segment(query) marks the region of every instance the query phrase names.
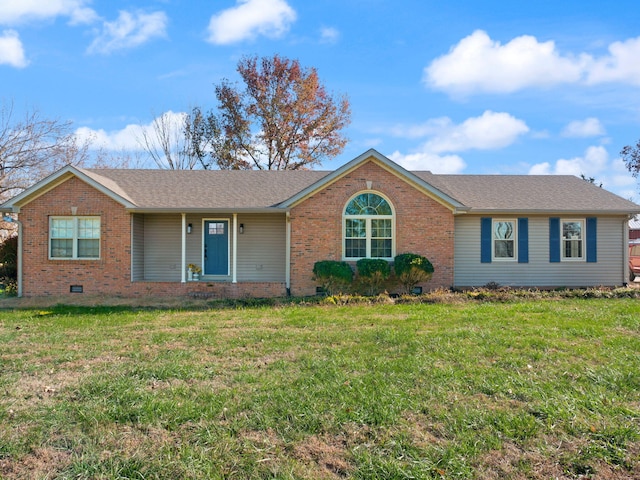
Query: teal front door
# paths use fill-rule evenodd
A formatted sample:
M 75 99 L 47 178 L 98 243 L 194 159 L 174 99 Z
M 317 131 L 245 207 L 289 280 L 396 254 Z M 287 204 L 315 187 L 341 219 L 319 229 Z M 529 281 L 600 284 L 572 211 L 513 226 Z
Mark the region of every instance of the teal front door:
M 229 220 L 206 220 L 204 227 L 204 275 L 229 275 Z

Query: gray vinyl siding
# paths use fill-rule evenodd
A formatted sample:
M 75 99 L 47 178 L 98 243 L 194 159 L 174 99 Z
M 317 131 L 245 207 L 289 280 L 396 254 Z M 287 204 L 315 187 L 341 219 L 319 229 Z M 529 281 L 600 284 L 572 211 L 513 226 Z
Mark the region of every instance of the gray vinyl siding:
M 144 215 L 144 280 L 149 281 L 172 281 L 177 282 L 181 281 L 181 215 Z
M 132 214 L 132 251 L 131 255 L 132 281 L 139 281 L 144 280 L 144 216 L 140 214 Z
M 244 224 L 244 233 L 238 235 L 238 260 L 237 277 L 238 281 L 269 281 L 284 282 L 286 278 L 286 218 L 284 214 L 273 214 L 269 215 L 238 215 L 238 224 Z
M 244 224 L 244 234 L 237 234 L 237 282 L 284 282 L 286 278 L 286 218 L 284 214 L 238 214 L 237 224 Z M 144 227 L 142 236 L 144 265 L 144 281 L 181 281 L 182 220 L 180 214 L 145 214 L 143 218 Z M 201 280 L 216 281 L 231 281 L 233 269 L 233 240 L 234 232 L 232 215 L 198 215 L 188 214 L 185 222 L 192 225 L 192 233 L 186 235 L 186 264 L 192 263 L 202 267 L 203 261 L 203 225 L 205 220 L 228 220 L 230 233 L 229 276 L 203 276 Z
M 480 216 L 457 216 L 455 222 L 454 286 L 460 287 L 481 286 L 494 282 L 506 286 L 557 287 L 610 286 L 623 284 L 626 280 L 626 267 L 624 263 L 624 223 L 627 218 L 617 217 L 597 217 L 597 263 L 587 263 L 586 261 L 549 263 L 549 217 L 529 217 L 529 263 L 519 263 L 512 261 L 494 261 L 490 263 L 481 263 L 480 258 Z M 561 217 L 559 218 L 585 218 L 573 216 Z M 518 218 L 517 215 L 505 218 Z

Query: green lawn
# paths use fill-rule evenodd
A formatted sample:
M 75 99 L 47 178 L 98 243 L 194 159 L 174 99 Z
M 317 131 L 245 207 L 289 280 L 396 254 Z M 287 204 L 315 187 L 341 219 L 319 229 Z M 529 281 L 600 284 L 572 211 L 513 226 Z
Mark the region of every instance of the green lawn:
M 268 479 L 541 478 L 640 478 L 640 301 L 636 299 L 566 299 L 412 305 L 299 306 L 178 311 L 101 307 L 56 307 L 44 310 L 0 310 L 0 478 L 95 479 Z

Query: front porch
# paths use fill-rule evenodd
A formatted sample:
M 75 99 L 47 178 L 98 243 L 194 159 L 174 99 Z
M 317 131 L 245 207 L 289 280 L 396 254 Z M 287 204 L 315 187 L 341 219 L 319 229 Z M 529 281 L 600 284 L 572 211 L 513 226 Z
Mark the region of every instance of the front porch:
M 181 293 L 192 292 L 217 296 L 220 291 L 231 297 L 252 296 L 263 296 L 252 292 L 267 292 L 272 297 L 274 290 L 279 295 L 285 294 L 288 282 L 288 238 L 286 213 L 259 213 L 214 212 L 210 213 L 132 213 L 131 290 L 174 291 L 177 287 Z M 199 281 L 190 281 L 189 268 L 191 264 L 199 270 Z

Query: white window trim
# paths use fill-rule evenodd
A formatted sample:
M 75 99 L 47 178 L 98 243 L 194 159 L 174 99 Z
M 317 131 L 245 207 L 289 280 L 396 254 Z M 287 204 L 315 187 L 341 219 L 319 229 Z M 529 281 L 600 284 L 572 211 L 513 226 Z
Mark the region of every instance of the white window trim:
M 102 224 L 101 217 L 96 215 L 89 215 L 85 216 L 49 216 L 48 248 L 49 260 L 82 261 L 93 261 L 101 259 L 102 229 Z M 100 235 L 98 238 L 98 257 L 78 257 L 78 221 L 81 219 L 97 219 L 100 223 Z M 72 257 L 56 257 L 52 255 L 52 233 L 53 229 L 52 225 L 54 220 L 73 220 Z
M 396 234 L 395 209 L 388 197 L 377 191 L 371 190 L 361 190 L 349 198 L 342 209 L 342 260 L 351 262 L 366 258 L 373 258 L 392 261 L 396 254 Z M 370 193 L 381 197 L 387 202 L 391 209 L 392 215 L 346 215 L 345 211 L 347 206 L 352 200 L 360 195 Z M 371 257 L 371 219 L 391 219 L 391 257 Z M 366 237 L 362 237 L 366 239 L 366 257 L 346 257 L 346 219 L 364 219 L 366 222 Z
M 518 262 L 518 223 L 517 219 L 507 218 L 492 218 L 491 233 L 491 237 L 492 241 L 491 248 L 492 261 L 499 262 Z M 513 250 L 514 254 L 513 257 L 495 257 L 495 242 L 501 239 L 497 239 L 495 235 L 495 222 L 511 222 L 513 225 L 514 236 L 513 239 L 514 245 Z
M 586 220 L 583 218 L 560 218 L 560 258 L 562 262 L 586 262 Z M 564 223 L 581 223 L 581 236 L 580 241 L 582 245 L 581 253 L 581 257 L 565 257 L 565 240 L 563 236 Z

